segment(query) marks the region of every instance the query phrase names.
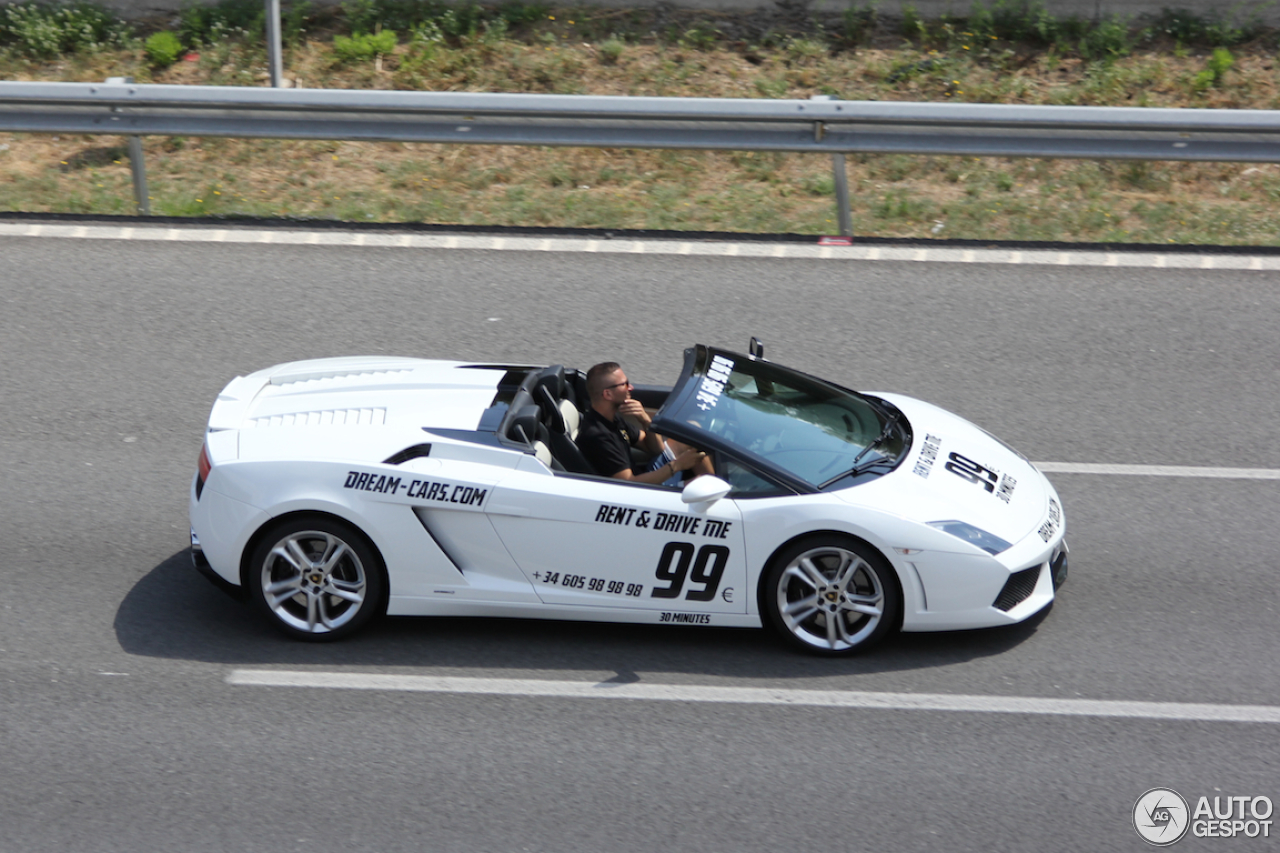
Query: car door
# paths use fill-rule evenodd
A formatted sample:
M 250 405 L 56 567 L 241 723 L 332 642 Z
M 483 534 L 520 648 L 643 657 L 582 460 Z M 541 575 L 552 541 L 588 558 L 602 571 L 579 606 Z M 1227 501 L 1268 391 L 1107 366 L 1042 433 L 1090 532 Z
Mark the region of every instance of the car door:
M 684 504 L 678 490 L 598 478 L 516 471 L 497 485 L 488 511 L 496 531 L 545 604 L 661 610 L 675 614 L 745 613 L 749 595 L 746 586 L 746 564 L 740 512 L 733 500 L 723 499 L 707 504 Z

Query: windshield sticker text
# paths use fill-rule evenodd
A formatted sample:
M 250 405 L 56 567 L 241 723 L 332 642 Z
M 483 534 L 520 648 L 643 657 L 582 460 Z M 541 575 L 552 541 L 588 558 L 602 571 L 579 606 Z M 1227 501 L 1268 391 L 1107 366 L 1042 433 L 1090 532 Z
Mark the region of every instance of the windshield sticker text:
M 912 472 L 924 478 L 928 478 L 939 451 L 941 439 L 931 434 L 926 434 L 920 455 Z
M 692 536 L 717 539 L 728 539 L 733 522 L 676 513 L 660 512 L 653 512 L 630 507 L 600 504 L 594 522 L 649 529 L 659 532 L 674 532 Z
M 716 406 L 728 381 L 734 365 L 733 361 L 716 354 L 707 369 L 707 373 L 701 381 L 696 397 L 698 408 L 705 412 Z

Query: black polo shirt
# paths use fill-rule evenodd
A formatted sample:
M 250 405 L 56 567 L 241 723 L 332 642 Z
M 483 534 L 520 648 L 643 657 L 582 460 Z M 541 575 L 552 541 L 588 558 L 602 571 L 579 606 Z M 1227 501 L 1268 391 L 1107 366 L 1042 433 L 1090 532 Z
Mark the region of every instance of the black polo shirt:
M 592 407 L 582 416 L 576 441 L 586 459 L 597 473 L 603 476 L 612 476 L 624 469 L 632 469 L 630 447 L 637 446 L 638 436 L 633 435 L 625 421 L 617 417 L 609 421 Z

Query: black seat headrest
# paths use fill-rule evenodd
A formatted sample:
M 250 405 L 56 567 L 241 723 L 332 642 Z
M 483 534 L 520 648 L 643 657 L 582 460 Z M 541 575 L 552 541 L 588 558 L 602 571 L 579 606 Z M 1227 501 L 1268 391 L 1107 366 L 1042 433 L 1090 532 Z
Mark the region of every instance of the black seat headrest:
M 508 437 L 531 445 L 539 438 L 540 414 L 539 406 L 533 403 L 522 406 L 516 410 L 507 433 Z
M 542 411 L 545 422 L 550 430 L 557 432 L 565 432 L 567 428 L 563 415 L 559 408 L 559 404 L 553 396 L 547 385 L 540 384 L 537 388 L 537 402 Z
M 558 401 L 565 397 L 565 370 L 563 365 L 557 364 L 545 368 L 538 372 L 533 391 L 537 397 L 539 388 L 546 387 L 554 399 Z

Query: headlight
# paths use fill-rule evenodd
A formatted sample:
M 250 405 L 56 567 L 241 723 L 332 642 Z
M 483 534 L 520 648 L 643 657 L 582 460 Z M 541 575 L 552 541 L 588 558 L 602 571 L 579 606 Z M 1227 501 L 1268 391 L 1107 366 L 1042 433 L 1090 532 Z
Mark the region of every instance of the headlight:
M 1011 547 L 1011 543 L 972 525 L 958 520 L 928 521 L 928 526 L 938 529 L 976 546 L 991 554 L 996 555 Z

